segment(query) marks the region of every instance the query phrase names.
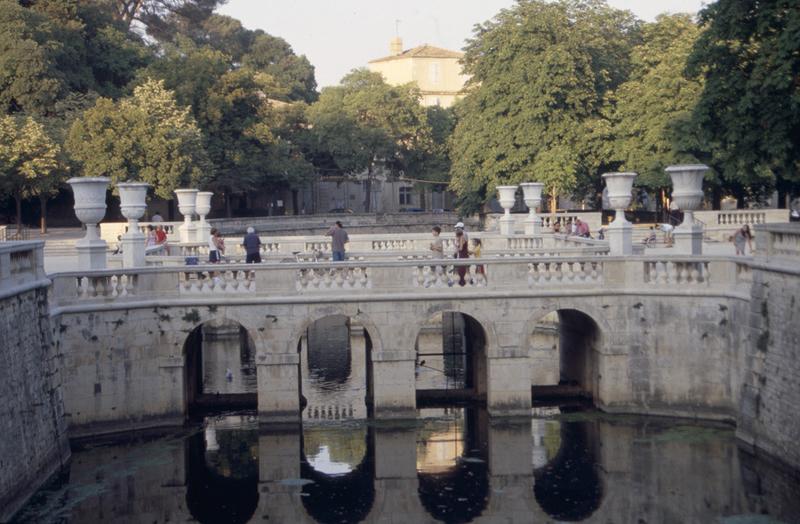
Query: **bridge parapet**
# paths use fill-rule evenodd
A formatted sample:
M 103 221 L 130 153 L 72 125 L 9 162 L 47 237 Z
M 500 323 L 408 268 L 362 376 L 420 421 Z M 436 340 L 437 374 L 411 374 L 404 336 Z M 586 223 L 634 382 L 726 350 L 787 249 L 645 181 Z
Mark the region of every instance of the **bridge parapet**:
M 673 257 L 669 256 L 615 257 L 603 256 L 557 257 L 514 256 L 460 260 L 447 259 L 355 261 L 345 262 L 234 264 L 150 268 L 63 273 L 53 275 L 52 304 L 57 307 L 79 302 L 84 304 L 151 300 L 161 302 L 206 297 L 224 300 L 245 297 L 257 301 L 313 302 L 316 296 L 334 297 L 345 300 L 355 295 L 359 300 L 397 297 L 402 299 L 425 298 L 441 293 L 455 296 L 478 293 L 490 296 L 498 294 L 553 294 L 574 292 L 644 292 L 669 288 L 672 293 L 707 291 L 736 291 L 752 282 L 749 260 L 726 257 Z

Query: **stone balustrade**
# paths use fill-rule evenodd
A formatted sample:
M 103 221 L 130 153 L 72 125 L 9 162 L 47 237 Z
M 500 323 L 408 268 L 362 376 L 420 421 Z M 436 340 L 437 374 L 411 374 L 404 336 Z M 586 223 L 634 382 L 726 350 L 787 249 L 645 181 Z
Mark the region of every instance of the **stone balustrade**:
M 299 263 L 225 264 L 52 274 L 53 286 L 52 300 L 54 305 L 68 305 L 76 302 L 165 301 L 187 297 L 246 296 L 262 299 L 285 297 L 340 296 L 362 295 L 367 301 L 372 296 L 416 294 L 420 299 L 432 293 L 530 294 L 539 291 L 550 293 L 580 289 L 590 292 L 596 291 L 639 292 L 654 288 L 667 288 L 676 293 L 712 290 L 735 291 L 751 281 L 747 262 L 729 257 L 686 257 L 652 256 L 611 257 L 606 255 L 571 257 L 488 257 L 460 260 L 451 259 L 393 260 Z M 463 268 L 465 285 L 460 285 L 460 268 Z
M 0 288 L 3 294 L 17 288 L 27 286 L 33 286 L 46 279 L 43 261 L 43 241 L 17 241 L 0 244 Z
M 757 225 L 754 228 L 758 253 L 769 257 L 787 261 L 791 261 L 795 264 L 800 265 L 800 224 L 794 223 L 781 224 Z
M 694 218 L 707 226 L 724 226 L 731 225 L 738 226 L 746 224 L 751 225 L 770 223 L 784 223 L 789 221 L 789 209 L 743 209 L 739 210 L 730 210 L 726 211 L 722 210 L 694 211 Z

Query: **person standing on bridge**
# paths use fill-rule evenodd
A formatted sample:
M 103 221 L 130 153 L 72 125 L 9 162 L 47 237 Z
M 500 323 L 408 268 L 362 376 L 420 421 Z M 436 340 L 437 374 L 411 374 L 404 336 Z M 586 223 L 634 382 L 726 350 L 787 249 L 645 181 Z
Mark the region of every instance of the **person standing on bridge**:
M 326 235 L 332 237 L 332 261 L 345 261 L 345 244 L 349 242 L 349 237 L 342 224 L 341 221 L 336 221 L 335 225 L 329 229 Z
M 457 229 L 455 233 L 455 251 L 454 258 L 459 259 L 465 259 L 469 258 L 469 253 L 468 244 L 463 230 Z M 456 267 L 456 271 L 459 276 L 459 285 L 463 287 L 466 283 L 465 276 L 468 269 L 468 265 L 460 265 Z
M 260 249 L 262 244 L 259 236 L 255 233 L 255 229 L 252 227 L 247 227 L 247 233 L 243 239 L 242 245 L 245 249 L 246 255 L 246 263 L 261 263 Z
M 752 240 L 753 237 L 748 224 L 745 224 L 733 235 L 730 238 L 734 243 L 736 251 L 736 255 L 746 255 L 745 244 L 749 245 L 751 255 L 753 251 Z

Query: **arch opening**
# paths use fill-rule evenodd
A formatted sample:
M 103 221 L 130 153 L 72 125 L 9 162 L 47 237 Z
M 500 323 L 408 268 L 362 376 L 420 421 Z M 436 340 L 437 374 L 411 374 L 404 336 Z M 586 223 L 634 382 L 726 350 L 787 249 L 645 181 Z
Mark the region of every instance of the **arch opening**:
M 302 414 L 303 421 L 345 420 L 352 419 L 357 420 L 366 418 L 370 415 L 372 394 L 371 360 L 372 342 L 368 331 L 360 322 L 343 315 L 330 315 L 317 320 L 310 324 L 297 343 L 300 356 L 299 373 Z
M 533 402 L 546 401 L 553 399 L 578 398 L 589 399 L 596 398 L 598 375 L 598 352 L 602 333 L 596 322 L 586 314 L 574 309 L 558 309 L 539 318 L 529 336 L 528 344 L 531 367 L 531 380 Z
M 247 330 L 239 323 L 231 320 L 223 319 L 208 321 L 198 326 L 188 335 L 183 347 L 185 362 L 184 371 L 185 403 L 185 413 L 192 414 L 231 409 L 257 409 L 257 377 L 255 361 L 255 345 Z
M 487 339 L 484 329 L 476 319 L 468 315 L 452 311 L 445 311 L 436 313 L 421 326 L 415 342 L 416 360 L 416 394 L 418 406 L 446 405 L 453 402 L 473 401 L 485 402 L 487 383 Z

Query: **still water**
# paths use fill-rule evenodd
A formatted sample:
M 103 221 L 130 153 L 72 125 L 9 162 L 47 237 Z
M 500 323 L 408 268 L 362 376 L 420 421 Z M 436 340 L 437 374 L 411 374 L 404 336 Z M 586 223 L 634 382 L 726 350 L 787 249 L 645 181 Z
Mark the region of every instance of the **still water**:
M 76 445 L 71 463 L 58 479 L 40 491 L 17 517 L 17 522 L 313 522 L 332 523 L 390 521 L 395 522 L 616 522 L 649 523 L 662 522 L 735 523 L 800 522 L 800 483 L 798 479 L 738 449 L 732 431 L 726 427 L 663 419 L 611 416 L 594 412 L 552 408 L 535 408 L 530 419 L 497 422 L 475 407 L 420 410 L 416 423 L 391 425 L 352 421 L 306 422 L 295 430 L 269 431 L 258 427 L 252 414 L 244 413 L 207 417 L 189 428 L 155 437 L 133 436 L 113 442 L 89 442 Z

